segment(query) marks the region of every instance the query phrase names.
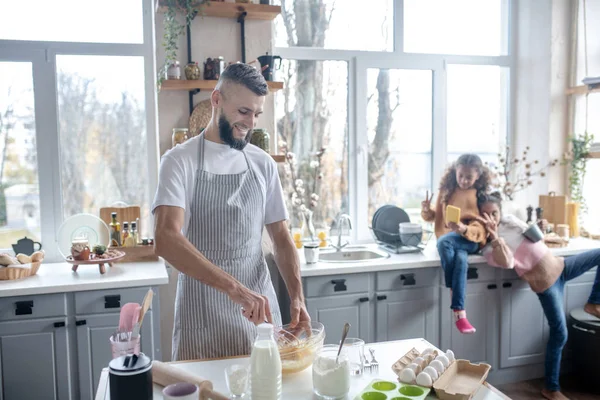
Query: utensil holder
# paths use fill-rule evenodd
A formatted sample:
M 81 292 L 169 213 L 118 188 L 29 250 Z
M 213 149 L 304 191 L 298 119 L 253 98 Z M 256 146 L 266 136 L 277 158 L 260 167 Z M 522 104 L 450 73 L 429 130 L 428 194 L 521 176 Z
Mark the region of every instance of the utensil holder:
M 123 342 L 115 341 L 112 336 L 109 338 L 111 346 L 112 356 L 113 359 L 121 356 L 135 354 L 139 354 L 140 350 L 140 341 L 141 335 L 138 335 L 136 339 L 131 340 Z

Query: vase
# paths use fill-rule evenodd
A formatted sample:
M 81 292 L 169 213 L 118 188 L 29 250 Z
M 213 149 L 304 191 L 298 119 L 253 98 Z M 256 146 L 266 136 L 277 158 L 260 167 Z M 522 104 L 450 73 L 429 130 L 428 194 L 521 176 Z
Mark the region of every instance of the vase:
M 317 238 L 315 229 L 313 221 L 313 211 L 307 209 L 302 212 L 304 220 L 303 235 L 304 239 L 309 240 L 312 242 L 316 242 Z

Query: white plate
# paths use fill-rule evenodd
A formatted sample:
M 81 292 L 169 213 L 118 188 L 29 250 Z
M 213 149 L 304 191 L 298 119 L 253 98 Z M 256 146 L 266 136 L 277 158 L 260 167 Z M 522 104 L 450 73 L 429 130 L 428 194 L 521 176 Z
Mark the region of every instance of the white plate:
M 59 251 L 65 259 L 71 252 L 71 248 L 73 239 L 78 238 L 87 238 L 90 249 L 97 245 L 103 245 L 109 248 L 110 240 L 110 231 L 108 226 L 99 218 L 94 215 L 85 213 L 81 213 L 72 216 L 64 221 L 58 230 L 57 239 L 57 243 Z

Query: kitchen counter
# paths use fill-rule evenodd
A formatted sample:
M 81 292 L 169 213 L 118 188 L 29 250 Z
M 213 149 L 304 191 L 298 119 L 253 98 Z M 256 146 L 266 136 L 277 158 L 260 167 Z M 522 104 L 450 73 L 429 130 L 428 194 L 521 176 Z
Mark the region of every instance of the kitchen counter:
M 315 264 L 305 264 L 303 251 L 299 251 L 301 263 L 301 277 L 322 276 L 340 274 L 370 272 L 435 267 L 440 267 L 440 259 L 437 250 L 435 240 L 431 240 L 422 252 L 406 254 L 390 254 L 390 258 L 370 261 L 333 263 L 329 263 L 319 262 Z M 576 254 L 593 249 L 600 248 L 600 241 L 583 238 L 571 239 L 567 247 L 550 249 L 555 256 L 567 256 Z M 469 265 L 485 264 L 485 258 L 480 255 L 471 255 L 469 258 Z M 376 244 L 358 244 L 349 246 L 350 248 L 359 247 L 371 249 L 382 249 Z
M 160 258 L 159 261 L 149 262 L 116 263 L 111 267 L 106 267 L 106 274 L 100 274 L 97 265 L 80 265 L 76 273 L 71 270 L 72 265 L 66 263 L 42 263 L 36 275 L 18 280 L 12 280 L 0 281 L 0 297 L 18 296 L 98 290 L 162 285 L 168 283 L 168 276 L 164 261 Z
M 378 373 L 373 372 L 351 378 L 351 385 L 350 392 L 346 399 L 353 399 L 369 383 L 374 379 L 384 379 L 398 381 L 391 368 L 392 364 L 398 360 L 412 348 L 422 351 L 429 347 L 435 347 L 423 339 L 410 339 L 407 340 L 377 343 L 366 346 L 374 349 L 376 357 L 380 364 Z M 196 361 L 176 363 L 171 364 L 211 381 L 215 390 L 221 394 L 228 395 L 228 391 L 224 377 L 224 369 L 228 366 L 234 364 L 249 365 L 249 357 L 205 361 Z M 303 371 L 283 378 L 283 388 L 282 399 L 289 400 L 306 400 L 313 399 L 312 368 L 309 367 Z M 487 383 L 482 385 L 473 398 L 473 400 L 511 400 Z M 110 400 L 109 381 L 108 371 L 105 367 L 101 375 L 95 400 Z M 161 386 L 154 384 L 153 400 L 159 400 L 163 399 Z M 427 399 L 437 399 L 434 395 L 430 394 Z

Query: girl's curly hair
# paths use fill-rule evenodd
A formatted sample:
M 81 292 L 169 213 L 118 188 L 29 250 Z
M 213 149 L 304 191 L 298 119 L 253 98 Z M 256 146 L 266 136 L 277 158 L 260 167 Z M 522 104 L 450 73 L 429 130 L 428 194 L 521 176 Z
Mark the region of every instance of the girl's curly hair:
M 447 204 L 454 191 L 459 187 L 456 178 L 456 171 L 459 166 L 463 166 L 476 169 L 479 176 L 473 186 L 477 191 L 477 195 L 483 193 L 487 193 L 491 180 L 491 176 L 488 168 L 483 163 L 480 157 L 475 154 L 468 153 L 460 156 L 445 172 L 441 180 L 439 188 L 439 192 L 442 197 L 442 204 Z

